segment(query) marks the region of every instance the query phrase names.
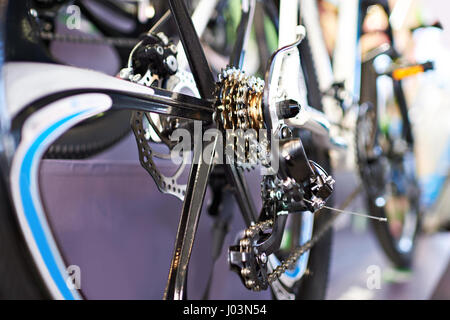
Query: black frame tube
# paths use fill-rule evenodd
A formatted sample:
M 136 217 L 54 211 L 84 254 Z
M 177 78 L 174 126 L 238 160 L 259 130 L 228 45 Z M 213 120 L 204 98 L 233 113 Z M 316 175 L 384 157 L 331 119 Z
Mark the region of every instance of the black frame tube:
M 169 0 L 170 10 L 177 26 L 182 43 L 185 50 L 186 56 L 201 96 L 203 98 L 208 99 L 212 99 L 214 98 L 213 94 L 215 89 L 215 81 L 202 47 L 187 9 L 184 1 L 178 0 Z
M 213 164 L 204 162 L 203 153 L 200 149 L 200 152 L 194 152 L 194 157 L 189 176 L 187 188 L 177 232 L 174 251 L 169 272 L 168 280 L 164 294 L 164 299 L 171 299 L 183 300 L 187 298 L 186 288 L 187 284 L 187 272 L 193 245 L 203 204 L 205 194 Z M 215 88 L 215 82 L 193 24 L 183 0 L 169 0 L 170 9 L 177 26 L 182 43 L 192 72 L 201 96 L 205 99 L 214 99 L 213 95 Z M 208 145 L 204 141 L 202 150 Z

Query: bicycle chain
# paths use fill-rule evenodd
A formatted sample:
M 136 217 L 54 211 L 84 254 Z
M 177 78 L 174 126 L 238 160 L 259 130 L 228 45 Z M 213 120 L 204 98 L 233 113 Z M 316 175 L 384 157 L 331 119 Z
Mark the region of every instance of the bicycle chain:
M 308 242 L 296 248 L 290 253 L 289 257 L 284 260 L 271 272 L 267 274 L 267 280 L 269 285 L 278 279 L 288 270 L 293 268 L 301 256 L 312 248 L 325 234 L 332 227 L 334 222 L 339 215 L 340 214 L 336 214 L 319 230 L 315 234 Z M 274 222 L 274 219 L 269 219 L 255 224 L 251 226 L 244 231 L 245 238 L 241 239 L 239 243 L 242 251 L 247 253 L 251 252 L 253 240 L 257 236 L 259 232 L 263 232 L 269 230 L 272 226 Z M 245 280 L 245 284 L 248 289 L 255 291 L 261 291 L 263 288 L 250 278 L 250 270 L 246 268 L 242 268 L 241 274 Z M 320 210 L 316 212 L 316 214 L 320 212 Z
M 114 38 L 111 37 L 97 38 L 86 36 L 82 36 L 67 34 L 62 34 L 43 31 L 37 33 L 40 38 L 47 41 L 53 41 L 70 42 L 90 44 L 101 45 L 109 45 L 119 47 L 131 48 L 135 46 L 139 41 L 139 39 L 121 38 L 120 37 Z

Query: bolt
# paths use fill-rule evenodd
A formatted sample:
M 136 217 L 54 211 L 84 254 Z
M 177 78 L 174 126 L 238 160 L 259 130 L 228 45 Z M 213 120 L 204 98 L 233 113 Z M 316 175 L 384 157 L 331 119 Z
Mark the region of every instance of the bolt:
M 242 269 L 241 270 L 241 275 L 245 277 L 249 276 L 251 272 L 249 268 L 244 268 Z
M 252 280 L 247 280 L 246 283 L 247 288 L 252 288 L 254 286 L 255 282 Z
M 170 70 L 170 71 L 175 72 L 177 71 L 178 65 L 176 58 L 172 55 L 171 55 L 166 58 L 166 63 Z
M 294 100 L 290 99 L 288 100 L 281 101 L 276 104 L 277 112 L 277 114 L 280 119 L 287 119 L 295 117 L 300 111 L 300 105 Z
M 282 138 L 287 138 L 292 136 L 292 132 L 290 128 L 286 126 L 284 126 L 281 130 L 281 134 Z
M 173 54 L 176 54 L 177 52 L 177 47 L 173 44 L 169 46 L 171 47 L 170 48 Z

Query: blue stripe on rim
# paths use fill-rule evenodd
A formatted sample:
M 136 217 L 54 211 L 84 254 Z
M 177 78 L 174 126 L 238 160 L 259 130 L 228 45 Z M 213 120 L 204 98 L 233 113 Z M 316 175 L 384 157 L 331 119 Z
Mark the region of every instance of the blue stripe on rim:
M 40 253 L 49 272 L 64 299 L 71 300 L 77 299 L 68 287 L 64 278 L 62 271 L 59 267 L 53 251 L 49 243 L 49 240 L 43 227 L 42 222 L 39 216 L 37 206 L 32 197 L 32 189 L 35 183 L 32 181 L 33 171 L 37 166 L 40 159 L 42 148 L 54 131 L 63 125 L 84 113 L 80 112 L 58 121 L 44 131 L 33 143 L 26 153 L 23 159 L 20 171 L 20 193 L 22 200 L 25 215 L 34 238 Z

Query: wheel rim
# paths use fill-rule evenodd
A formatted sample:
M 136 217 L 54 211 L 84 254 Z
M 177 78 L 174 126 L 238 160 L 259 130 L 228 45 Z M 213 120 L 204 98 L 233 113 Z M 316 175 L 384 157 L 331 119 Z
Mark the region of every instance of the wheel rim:
M 418 205 L 419 192 L 416 180 L 414 154 L 409 148 L 400 153 L 393 152 L 393 143 L 395 139 L 390 136 L 389 131 L 381 133 L 378 127 L 377 115 L 374 108 L 367 109 L 362 111 L 363 117 L 359 122 L 359 133 L 357 137 L 358 159 L 363 180 L 367 182 L 366 187 L 369 198 L 372 203 L 372 207 L 376 209 L 375 214 L 387 218 L 387 229 L 397 250 L 401 253 L 406 254 L 412 251 L 416 232 L 419 212 Z
M 415 177 L 414 169 L 415 167 L 412 152 L 407 152 L 400 160 L 386 159 L 384 160 L 386 171 L 384 188 L 380 191 L 379 196 L 375 197 L 374 203 L 376 207 L 383 209 L 385 215 L 388 220 L 388 228 L 398 250 L 403 253 L 409 253 L 412 249 L 415 236 L 418 217 L 418 204 L 417 206 L 418 192 Z

